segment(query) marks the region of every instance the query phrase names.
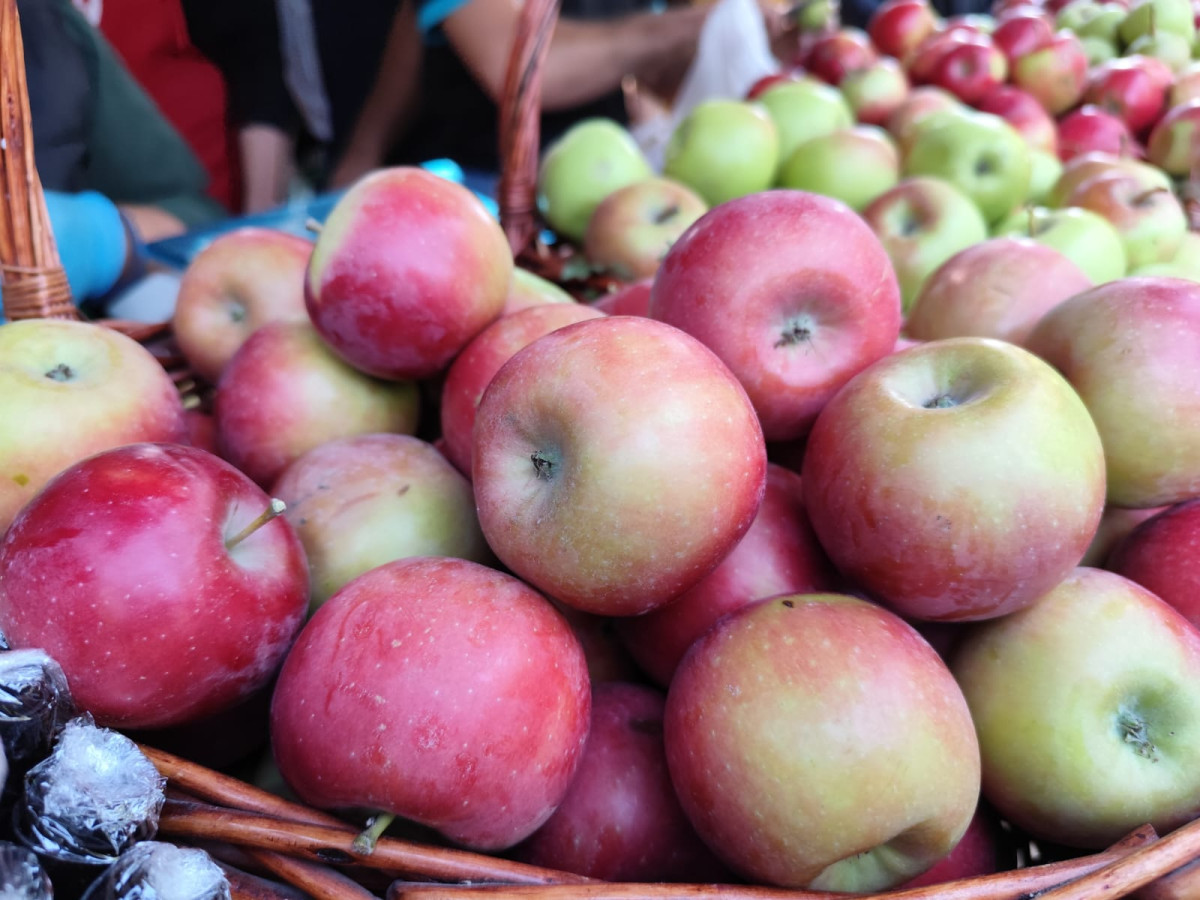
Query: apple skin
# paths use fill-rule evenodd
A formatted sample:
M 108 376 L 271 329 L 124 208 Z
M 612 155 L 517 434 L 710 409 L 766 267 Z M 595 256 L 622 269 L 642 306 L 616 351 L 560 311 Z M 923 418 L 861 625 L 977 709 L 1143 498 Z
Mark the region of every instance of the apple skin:
M 1008 60 L 989 38 L 962 41 L 944 51 L 932 65 L 925 82 L 946 88 L 965 103 L 973 104 L 992 90 L 1005 82 L 1008 72 Z
M 233 353 L 255 329 L 271 320 L 308 321 L 304 295 L 305 276 L 314 245 L 311 240 L 279 230 L 244 225 L 216 237 L 193 257 L 181 274 L 171 329 L 180 350 L 195 373 L 214 385 Z
M 38 318 L 0 323 L 0 421 L 6 424 L 0 431 L 0 534 L 11 522 L 17 513 L 51 477 L 75 462 L 93 454 L 123 444 L 145 441 L 186 441 L 187 431 L 182 400 L 172 379 L 148 348 L 115 330 L 91 323 Z
M 578 302 L 571 294 L 553 282 L 521 267 L 514 267 L 508 294 L 501 315 L 508 315 L 530 307 L 548 304 L 569 304 Z
M 1200 343 L 1200 284 L 1189 280 L 1164 277 L 1128 277 L 1099 286 L 1061 303 L 1040 322 L 1025 345 L 1063 373 L 1087 406 L 1103 440 L 1107 463 L 1108 500 L 1112 505 L 1141 508 L 1170 505 L 1200 494 L 1200 400 L 1195 389 L 1197 374 L 1196 348 Z
M 1055 121 L 1036 98 L 1028 92 L 1009 84 L 1000 84 L 976 101 L 975 107 L 980 111 L 995 114 L 1006 120 L 1024 137 L 1032 149 L 1058 154 L 1058 129 Z
M 843 594 L 806 594 L 764 599 L 726 616 L 694 643 L 681 663 L 668 691 L 663 734 L 669 769 L 683 808 L 704 840 L 736 871 L 754 882 L 788 887 L 863 892 L 885 889 L 917 875 L 950 852 L 967 829 L 979 797 L 979 752 L 966 704 L 944 661 L 910 625 L 881 607 Z
M 623 286 L 602 296 L 591 302 L 592 308 L 610 315 L 632 315 L 649 316 L 649 304 L 653 278 L 646 278 Z
M 1140 523 L 1168 507 L 1154 507 L 1143 509 L 1132 509 L 1107 505 L 1106 506 L 1096 533 L 1080 564 L 1082 566 L 1098 568 L 1107 568 L 1107 559 L 1117 544 Z
M 1086 103 L 1062 115 L 1058 121 L 1058 156 L 1064 162 L 1082 154 L 1097 151 L 1116 155 L 1143 156 L 1143 151 L 1137 140 L 1121 117 L 1095 104 Z
M 461 473 L 469 478 L 472 467 L 472 435 L 477 409 L 484 392 L 496 373 L 516 352 L 537 338 L 566 325 L 605 315 L 601 311 L 584 304 L 561 304 L 530 309 L 501 317 L 472 340 L 450 366 L 444 379 L 439 406 L 440 428 L 444 444 L 443 452 Z
M 1054 32 L 1054 24 L 1045 12 L 1035 7 L 1030 7 L 1023 11 L 1012 12 L 999 21 L 992 35 L 993 42 L 1005 55 L 1011 65 L 1021 55 L 1046 45 L 1052 39 Z
M 867 31 L 873 45 L 881 55 L 902 60 L 940 25 L 940 16 L 926 0 L 885 0 L 873 10 L 867 24 Z
M 880 126 L 856 125 L 811 138 L 801 143 L 781 165 L 777 179 L 778 187 L 809 191 L 838 199 L 859 212 L 879 195 L 896 184 L 899 179 L 900 163 L 897 148 L 888 133 Z
M 916 135 L 923 124 L 936 114 L 946 111 L 960 110 L 963 106 L 962 102 L 948 91 L 933 85 L 918 85 L 911 88 L 909 94 L 889 117 L 885 126 L 896 141 L 903 158 L 908 152 Z
M 506 301 L 513 268 L 512 252 L 498 222 L 470 189 L 418 167 L 396 167 L 373 171 L 352 185 L 332 209 L 315 243 L 305 283 L 306 304 L 313 325 L 335 353 L 359 370 L 384 379 L 419 379 L 438 374 L 474 335 L 500 315 Z
M 392 560 L 416 556 L 447 556 L 488 564 L 495 562 L 479 527 L 470 483 L 435 447 L 415 436 L 396 434 L 366 434 L 328 441 L 310 450 L 288 465 L 275 481 L 270 493 L 288 505 L 284 515 L 292 524 L 304 547 L 310 570 L 310 612 L 356 576 Z
M 1033 94 L 1051 115 L 1058 116 L 1078 104 L 1086 89 L 1089 64 L 1086 50 L 1077 36 L 1069 31 L 1059 30 L 1045 44 L 1018 57 L 1013 61 L 1010 78 L 1013 84 Z
M 775 85 L 763 93 L 759 100 L 775 124 L 779 139 L 778 164 L 783 165 L 799 145 L 810 139 L 852 126 L 854 122 L 854 113 L 838 89 L 814 78 Z
M 451 841 L 480 851 L 511 847 L 540 827 L 562 800 L 579 765 L 588 731 L 591 704 L 586 662 L 577 638 L 551 603 L 533 589 L 510 575 L 464 560 L 427 557 L 388 562 L 351 581 L 316 612 L 302 630 L 278 677 L 270 713 L 272 748 L 281 776 L 302 801 L 321 808 L 363 807 L 387 811 L 433 828 Z
M 803 191 L 776 189 L 713 208 L 678 239 L 664 260 L 652 287 L 650 315 L 693 335 L 717 354 L 743 385 L 753 403 L 767 441 L 790 440 L 804 435 L 828 398 L 855 373 L 892 350 L 900 328 L 900 295 L 895 273 L 885 250 L 866 222 L 840 201 Z
M 631 183 L 608 194 L 596 207 L 587 225 L 583 239 L 583 252 L 588 261 L 611 272 L 626 282 L 654 276 L 664 254 L 677 237 L 708 209 L 708 205 L 695 191 L 681 183 L 664 177 L 655 177 Z
M 1146 265 L 1171 261 L 1178 250 L 1188 229 L 1187 215 L 1178 196 L 1170 188 L 1162 188 L 1152 179 L 1140 177 L 1136 172 L 1115 170 L 1098 174 L 1080 184 L 1070 195 L 1067 203 L 1097 212 L 1104 217 L 1116 228 L 1125 248 L 1127 265 L 1131 272 Z
M 473 431 L 473 482 L 481 528 L 497 556 L 509 569 L 563 604 L 597 614 L 630 615 L 646 612 L 680 594 L 717 566 L 749 528 L 761 502 L 766 483 L 766 449 L 759 422 L 742 386 L 718 357 L 686 332 L 646 317 L 604 316 L 559 328 L 519 350 L 496 373 L 480 401 Z
M 1200 122 L 1200 100 L 1192 100 L 1167 110 L 1151 131 L 1147 146 L 1148 161 L 1171 175 L 1182 177 L 1190 175 L 1195 165 L 1193 146 L 1196 142 L 1194 135 Z
M 283 468 L 305 452 L 329 440 L 376 432 L 414 434 L 418 425 L 420 398 L 414 382 L 375 379 L 352 367 L 334 354 L 309 323 L 275 322 L 263 326 L 250 336 L 226 366 L 213 398 L 218 453 L 263 486 L 271 485 Z
M 970 246 L 951 257 L 926 280 L 905 321 L 904 332 L 910 337 L 923 341 L 962 336 L 990 337 L 1021 345 L 1041 318 L 1061 301 L 1094 286 L 1092 280 L 1070 259 L 1055 249 L 1027 238 L 995 237 Z
M 731 875 L 700 840 L 679 804 L 667 768 L 662 732 L 665 696 L 659 689 L 642 684 L 613 682 L 593 685 L 591 726 L 580 767 L 564 799 L 544 825 L 512 853 L 518 860 L 540 866 L 614 882 L 728 882 Z
M 780 594 L 823 592 L 841 588 L 840 580 L 815 536 L 804 507 L 800 475 L 771 462 L 768 466 L 766 489 L 759 511 L 745 536 L 713 572 L 671 602 L 644 615 L 617 620 L 617 632 L 637 664 L 656 683 L 667 688 L 682 657 L 693 642 L 724 615 L 760 599 Z
M 674 129 L 665 148 L 662 174 L 690 187 L 711 206 L 770 187 L 780 159 L 780 134 L 775 122 L 762 104 L 766 95 L 790 85 L 785 83 L 770 88 L 757 100 L 752 102 L 719 98 L 708 99 L 697 104 Z
M 906 890 L 929 885 L 935 885 L 966 878 L 988 875 L 1013 868 L 1008 847 L 1009 840 L 995 811 L 987 804 L 981 801 L 964 835 L 949 854 L 919 876 L 904 883 L 899 887 Z
M 807 72 L 826 83 L 837 87 L 849 72 L 866 67 L 878 59 L 878 53 L 866 31 L 858 28 L 844 26 L 817 35 L 809 44 L 801 59 L 801 63 Z
M 1051 247 L 1071 259 L 1094 284 L 1101 284 L 1124 276 L 1127 271 L 1124 245 L 1118 233 L 1109 221 L 1097 213 L 1078 207 L 1051 208 L 1033 205 L 1017 211 L 994 229 L 994 235 L 1027 237 Z
M 1166 108 L 1167 91 L 1159 80 L 1145 65 L 1142 57 L 1118 57 L 1091 69 L 1082 102 L 1096 105 L 1119 116 L 1134 136 L 1140 137 L 1146 134 L 1161 117 Z
M 1178 611 L 1194 626 L 1200 629 L 1200 496 L 1160 510 L 1140 522 L 1115 544 L 1108 557 L 1104 567 L 1139 584 L 1159 597 Z
M 908 79 L 897 60 L 890 57 L 882 57 L 870 65 L 846 74 L 838 88 L 850 108 L 857 122 L 885 127 L 893 113 L 900 107 L 910 90 Z
M 1085 183 L 1098 175 L 1118 171 L 1137 175 L 1147 187 L 1156 186 L 1169 190 L 1172 186 L 1170 177 L 1155 167 L 1141 160 L 1098 151 L 1093 151 L 1075 157 L 1064 163 L 1062 172 L 1055 186 L 1045 199 L 1046 205 L 1053 207 L 1074 206 L 1075 194 Z
M 1029 608 L 978 626 L 959 643 L 950 664 L 969 704 L 978 731 L 983 763 L 983 793 L 1004 818 L 1033 835 L 1074 847 L 1100 850 L 1146 822 L 1162 835 L 1198 815 L 1200 801 L 1200 633 L 1160 598 L 1123 577 L 1101 569 L 1078 568 Z
M 101 452 L 62 471 L 18 515 L 0 543 L 0 628 L 14 647 L 41 647 L 63 666 L 76 702 L 105 727 L 149 728 L 180 724 L 227 710 L 267 685 L 278 669 L 303 622 L 308 592 L 308 573 L 303 549 L 292 527 L 280 518 L 269 522 L 229 550 L 225 543 L 268 509 L 270 498 L 247 477 L 208 452 L 178 444 L 134 443 Z
M 987 338 L 953 338 L 927 342 L 890 356 L 861 373 L 833 398 L 818 418 L 809 439 L 802 469 L 805 503 L 819 540 L 838 570 L 867 592 L 911 619 L 967 622 L 1003 615 L 1034 602 L 1076 566 L 1094 534 L 1104 506 L 1104 458 L 1099 435 L 1082 401 L 1063 377 L 1036 356 L 1012 344 Z

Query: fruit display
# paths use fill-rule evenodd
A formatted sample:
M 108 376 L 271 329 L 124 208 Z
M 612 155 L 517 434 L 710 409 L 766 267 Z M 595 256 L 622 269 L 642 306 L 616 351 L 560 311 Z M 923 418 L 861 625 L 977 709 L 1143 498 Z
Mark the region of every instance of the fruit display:
M 536 166 L 537 251 L 563 265 L 541 269 L 473 191 L 418 167 L 380 168 L 348 188 L 312 239 L 256 227 L 232 229 L 191 260 L 168 333 L 137 341 L 103 322 L 27 318 L 0 324 L 0 818 L 0 882 L 36 899 L 144 896 L 342 900 L 693 898 L 815 900 L 837 894 L 983 900 L 1189 900 L 1200 896 L 1200 322 L 1200 67 L 1193 0 L 998 0 L 987 14 L 944 18 L 925 0 L 884 0 L 862 30 L 816 13 L 776 72 L 682 114 L 657 168 L 623 124 L 589 118 L 546 147 Z M 176 384 L 154 350 L 161 339 L 178 348 L 190 377 Z

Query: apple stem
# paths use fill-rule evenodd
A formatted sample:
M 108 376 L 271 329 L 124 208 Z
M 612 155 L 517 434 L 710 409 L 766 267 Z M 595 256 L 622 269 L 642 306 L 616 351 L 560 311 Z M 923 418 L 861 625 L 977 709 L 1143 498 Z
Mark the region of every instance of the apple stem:
M 231 550 L 263 526 L 283 513 L 286 509 L 286 504 L 278 498 L 272 498 L 267 509 L 238 533 L 225 541 L 226 550 Z
M 1026 207 L 1027 215 L 1027 224 L 1029 235 L 1031 238 L 1037 233 L 1036 230 L 1037 225 L 1035 208 L 1032 204 Z
M 60 363 L 45 373 L 45 377 L 53 381 L 64 382 L 72 380 L 75 376 L 74 372 L 66 363 Z
M 810 342 L 812 337 L 812 331 L 808 326 L 798 323 L 794 323 L 782 332 L 780 339 L 774 345 L 776 348 L 781 347 L 792 346 L 797 344 Z
M 1132 201 L 1134 206 L 1142 206 L 1155 197 L 1161 194 L 1170 193 L 1170 189 L 1162 186 L 1156 186 L 1150 188 L 1135 196 Z
M 384 812 L 371 817 L 367 823 L 367 827 L 354 838 L 353 845 L 354 852 L 361 855 L 370 855 L 374 850 L 379 839 L 395 819 L 394 814 Z
M 1132 744 L 1135 752 L 1140 756 L 1156 763 L 1159 759 L 1155 744 L 1150 740 L 1146 723 L 1141 717 L 1128 710 L 1121 710 L 1118 715 L 1117 722 L 1126 743 Z
M 530 459 L 533 464 L 536 477 L 541 480 L 551 480 L 553 476 L 555 464 L 553 459 L 550 456 L 539 450 L 530 454 Z

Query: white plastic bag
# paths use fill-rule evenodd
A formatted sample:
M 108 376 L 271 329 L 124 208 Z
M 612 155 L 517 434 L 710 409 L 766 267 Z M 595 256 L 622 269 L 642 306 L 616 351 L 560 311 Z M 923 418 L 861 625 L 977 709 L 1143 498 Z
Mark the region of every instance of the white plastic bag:
M 640 124 L 631 131 L 656 170 L 661 170 L 666 145 L 675 127 L 698 103 L 711 98 L 741 99 L 758 78 L 778 70 L 780 64 L 772 54 L 763 15 L 755 0 L 717 0 L 708 14 L 701 30 L 696 53 L 670 112 Z

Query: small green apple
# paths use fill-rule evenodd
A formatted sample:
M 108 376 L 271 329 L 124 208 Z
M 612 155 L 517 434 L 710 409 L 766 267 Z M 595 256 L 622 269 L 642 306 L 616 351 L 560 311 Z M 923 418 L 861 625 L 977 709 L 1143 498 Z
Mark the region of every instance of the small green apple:
M 1185 39 L 1189 45 L 1196 35 L 1193 11 L 1189 0 L 1138 0 L 1128 10 L 1118 28 L 1118 35 L 1128 52 L 1132 44 L 1141 37 L 1169 32 Z
M 1160 30 L 1138 37 L 1126 47 L 1126 55 L 1141 55 L 1158 59 L 1165 63 L 1174 74 L 1179 75 L 1192 61 L 1192 39 L 1174 32 Z
M 1038 242 L 1054 248 L 1073 261 L 1097 285 L 1126 275 L 1126 257 L 1123 243 L 1119 234 L 1110 222 L 1098 213 L 1078 207 L 1050 208 L 1042 206 L 1032 206 L 1017 210 L 997 226 L 995 234 L 1029 237 Z
M 796 147 L 808 140 L 854 124 L 854 113 L 839 89 L 811 77 L 806 77 L 796 81 L 781 82 L 769 88 L 758 98 L 775 124 L 779 135 L 779 158 L 781 162 L 787 160 Z
M 809 139 L 800 144 L 783 163 L 777 181 L 781 187 L 805 190 L 839 199 L 858 212 L 863 210 L 871 201 L 898 182 L 900 164 L 897 150 L 888 133 L 878 126 L 859 125 Z
M 711 206 L 745 195 L 765 190 L 773 184 L 779 160 L 780 146 L 778 129 L 764 106 L 756 102 L 717 98 L 698 103 L 676 127 L 669 140 L 665 152 L 663 174 L 692 188 Z
M 1027 202 L 1040 203 L 1048 196 L 1062 174 L 1063 164 L 1057 155 L 1041 149 L 1033 148 L 1030 153 L 1031 169 L 1030 185 L 1027 198 Z

